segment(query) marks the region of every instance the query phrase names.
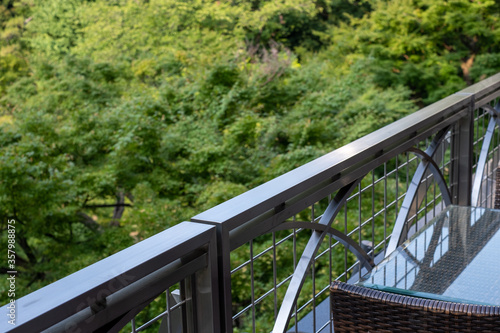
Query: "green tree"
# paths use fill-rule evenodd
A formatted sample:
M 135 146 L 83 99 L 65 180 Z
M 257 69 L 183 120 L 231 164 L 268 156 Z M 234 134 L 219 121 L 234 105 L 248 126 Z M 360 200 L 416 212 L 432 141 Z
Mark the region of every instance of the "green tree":
M 498 16 L 498 5 L 493 1 L 476 2 L 464 0 L 451 1 L 405 0 L 396 1 L 375 1 L 371 12 L 360 18 L 353 17 L 348 23 L 341 23 L 339 27 L 331 29 L 332 50 L 335 54 L 350 62 L 363 56 L 366 70 L 375 74 L 380 87 L 404 85 L 410 88 L 415 99 L 421 99 L 424 104 L 433 102 L 462 88 L 467 84 L 472 83 L 471 70 L 474 66 L 474 59 L 480 54 L 498 52 L 499 47 L 498 40 L 499 29 Z
M 20 289 L 25 293 L 55 280 L 168 227 L 360 137 L 415 110 L 418 104 L 426 104 L 500 69 L 497 6 L 494 2 L 444 1 L 417 0 L 413 1 L 252 1 L 144 0 L 0 1 L 0 113 L 9 117 L 0 122 L 0 219 L 15 218 L 19 224 Z M 244 303 L 246 294 L 237 289 L 238 302 Z M 245 279 L 235 279 L 235 285 L 245 285 Z M 235 253 L 235 261 L 244 258 Z M 265 263 L 261 275 L 266 276 Z
M 10 0 L 0 1 L 0 100 L 5 93 L 7 88 L 20 77 L 24 76 L 28 73 L 27 52 L 27 48 L 26 44 L 22 39 L 27 24 L 31 21 L 32 17 L 30 16 L 32 3 L 31 1 L 21 2 Z M 0 114 L 7 112 L 10 108 L 4 109 L 0 102 Z

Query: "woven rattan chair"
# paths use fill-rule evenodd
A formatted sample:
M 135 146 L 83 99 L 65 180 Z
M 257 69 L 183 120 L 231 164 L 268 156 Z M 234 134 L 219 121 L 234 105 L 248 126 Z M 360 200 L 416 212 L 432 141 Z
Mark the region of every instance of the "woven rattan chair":
M 456 303 L 426 299 L 388 293 L 336 281 L 331 285 L 331 306 L 334 324 L 334 332 L 341 332 L 500 332 L 500 306 L 492 306 Z

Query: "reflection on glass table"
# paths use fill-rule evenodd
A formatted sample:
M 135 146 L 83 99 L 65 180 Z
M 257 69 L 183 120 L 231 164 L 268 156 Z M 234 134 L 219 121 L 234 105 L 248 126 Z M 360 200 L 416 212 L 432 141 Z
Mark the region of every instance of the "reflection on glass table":
M 446 301 L 474 304 L 493 305 L 500 305 L 500 210 L 471 207 L 450 206 L 399 247 L 379 264 L 369 273 L 362 278 L 358 285 L 388 292 Z

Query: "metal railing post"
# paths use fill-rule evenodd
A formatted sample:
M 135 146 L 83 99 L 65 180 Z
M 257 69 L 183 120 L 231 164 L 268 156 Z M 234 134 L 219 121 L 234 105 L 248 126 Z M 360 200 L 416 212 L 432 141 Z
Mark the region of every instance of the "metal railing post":
M 194 278 L 185 286 L 193 299 L 193 323 L 188 323 L 188 326 L 192 326 L 193 332 L 210 333 L 217 333 L 222 332 L 221 325 L 222 327 L 220 309 L 220 301 L 218 260 L 217 239 L 215 232 L 208 245 L 207 253 L 209 254 L 208 258 L 209 262 L 206 268 L 195 273 Z
M 469 109 L 467 115 L 459 120 L 453 128 L 451 158 L 452 163 L 450 179 L 451 189 L 452 203 L 456 205 L 471 206 L 472 179 L 473 157 L 473 148 L 474 132 L 473 128 L 474 118 L 475 101 L 474 94 L 465 93 L 470 95 Z M 456 93 L 462 95 L 463 93 Z
M 229 333 L 233 332 L 232 321 L 232 305 L 231 282 L 231 263 L 230 256 L 231 250 L 229 236 L 229 232 L 223 223 L 219 224 L 216 224 L 217 236 L 217 240 L 218 274 L 219 302 L 219 311 L 221 332 Z
M 231 248 L 229 230 L 225 222 L 219 220 L 209 213 L 202 219 L 197 219 L 197 216 L 192 218 L 191 222 L 196 223 L 214 225 L 216 228 L 214 247 L 210 250 L 216 253 L 216 261 L 212 267 L 217 267 L 217 271 L 212 272 L 212 288 L 217 288 L 218 292 L 217 296 L 218 308 L 214 312 L 214 316 L 217 315 L 217 324 L 221 332 L 229 333 L 233 332 L 232 306 L 231 281 L 231 259 L 230 261 Z

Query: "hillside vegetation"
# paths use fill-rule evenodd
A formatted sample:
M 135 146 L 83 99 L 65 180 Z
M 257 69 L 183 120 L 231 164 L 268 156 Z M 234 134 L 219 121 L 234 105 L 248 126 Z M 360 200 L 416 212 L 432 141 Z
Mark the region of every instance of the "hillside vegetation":
M 6 219 L 16 219 L 18 290 L 22 296 L 164 229 L 307 162 L 490 75 L 500 71 L 500 6 L 495 1 L 363 0 L 204 1 L 200 0 L 0 0 L 0 216 L 3 242 L 7 240 Z

